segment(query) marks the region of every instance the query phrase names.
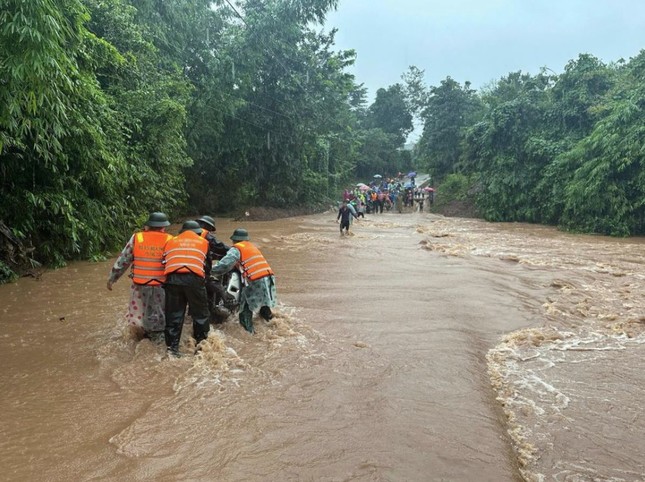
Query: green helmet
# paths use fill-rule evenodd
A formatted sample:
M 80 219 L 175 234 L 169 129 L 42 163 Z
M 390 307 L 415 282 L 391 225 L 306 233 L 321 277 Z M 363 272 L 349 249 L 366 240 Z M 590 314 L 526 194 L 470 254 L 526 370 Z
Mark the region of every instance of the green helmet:
M 195 232 L 196 234 L 200 234 L 202 233 L 202 229 L 199 225 L 197 221 L 191 220 L 183 223 L 180 233 L 182 233 L 188 230 Z
M 239 241 L 250 240 L 249 235 L 247 230 L 242 228 L 236 228 L 234 232 L 230 239 L 234 241 Z
M 198 219 L 197 218 L 197 222 L 203 227 L 210 230 L 211 231 L 215 231 L 216 229 L 215 224 L 215 220 L 211 217 L 207 215 L 205 215 Z
M 171 225 L 166 214 L 161 212 L 154 212 L 149 215 L 148 219 L 144 225 L 151 227 L 165 227 Z

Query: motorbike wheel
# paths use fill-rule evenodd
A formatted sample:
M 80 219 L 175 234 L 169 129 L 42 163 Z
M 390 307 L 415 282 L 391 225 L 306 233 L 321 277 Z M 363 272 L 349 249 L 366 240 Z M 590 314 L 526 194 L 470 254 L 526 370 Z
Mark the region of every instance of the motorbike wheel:
M 213 303 L 210 307 L 210 320 L 212 324 L 221 324 L 226 322 L 231 313 L 223 304 L 222 299 L 218 300 L 217 296 Z

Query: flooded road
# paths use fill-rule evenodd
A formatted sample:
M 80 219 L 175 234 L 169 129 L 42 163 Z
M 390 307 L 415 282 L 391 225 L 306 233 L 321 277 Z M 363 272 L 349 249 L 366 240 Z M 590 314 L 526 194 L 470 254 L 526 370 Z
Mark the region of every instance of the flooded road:
M 193 480 L 256 481 L 271 480 L 394 481 L 645 480 L 642 403 L 645 387 L 643 361 L 645 245 L 638 241 L 567 235 L 538 225 L 496 224 L 422 214 L 383 214 L 352 225 L 352 237 L 339 237 L 334 213 L 264 222 L 218 222 L 218 236 L 225 241 L 237 225 L 247 227 L 276 272 L 280 304 L 270 325 L 256 319 L 256 335 L 247 334 L 234 319 L 212 332 L 201 355 L 167 360 L 164 348 L 147 340 L 136 343 L 125 330 L 123 316 L 128 299 L 129 279 L 121 279 L 109 293 L 104 286 L 111 263 L 78 263 L 0 288 L 0 381 L 3 391 L 0 401 L 0 467 L 3 480 Z M 190 353 L 187 328 L 182 350 Z

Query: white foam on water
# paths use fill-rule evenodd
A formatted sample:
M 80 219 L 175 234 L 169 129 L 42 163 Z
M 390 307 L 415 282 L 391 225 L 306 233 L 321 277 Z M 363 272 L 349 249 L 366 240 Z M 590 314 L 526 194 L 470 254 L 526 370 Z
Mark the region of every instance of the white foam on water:
M 465 224 L 444 219 L 418 231 L 428 236 L 421 244 L 425 249 L 457 257 L 475 256 L 516 262 L 525 269 L 534 271 L 541 278 L 551 273 L 550 291 L 542 305 L 543 325 L 509 334 L 487 356 L 490 379 L 507 418 L 508 428 L 520 465 L 522 476 L 528 481 L 547 480 L 585 481 L 590 480 L 645 480 L 645 467 L 640 463 L 641 470 L 627 470 L 621 474 L 625 464 L 634 468 L 634 442 L 629 443 L 636 426 L 645 432 L 644 422 L 624 418 L 619 408 L 636 406 L 645 394 L 633 377 L 642 377 L 632 364 L 642 358 L 637 351 L 645 341 L 645 300 L 641 295 L 645 290 L 643 267 L 645 260 L 644 245 L 599 237 L 573 236 L 544 229 L 544 238 L 520 225 L 508 224 L 505 229 L 475 220 L 464 230 Z M 585 465 L 576 463 L 580 457 L 575 448 L 592 444 L 598 454 Z M 609 437 L 595 437 L 607 431 L 618 432 Z

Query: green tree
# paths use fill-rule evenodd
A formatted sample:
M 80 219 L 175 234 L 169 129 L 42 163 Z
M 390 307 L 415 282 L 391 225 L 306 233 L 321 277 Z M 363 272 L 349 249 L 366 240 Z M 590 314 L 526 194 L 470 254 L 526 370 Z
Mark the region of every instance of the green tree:
M 596 58 L 588 54 L 581 54 L 578 59 L 569 61 L 566 66 L 564 73 L 558 76 L 552 90 L 555 107 L 557 114 L 554 119 L 558 129 L 564 130 L 565 135 L 578 139 L 589 134 L 600 114 L 597 107 L 603 103 L 603 98 L 612 87 L 614 83 L 614 71 Z
M 96 256 L 120 243 L 150 209 L 171 209 L 181 201 L 183 194 L 183 167 L 190 162 L 185 153 L 183 135 L 188 84 L 175 72 L 157 68 L 161 63 L 156 49 L 145 38 L 145 31 L 135 20 L 136 10 L 122 0 L 51 1 L 37 0 L 31 2 L 8 1 L 1 13 L 0 67 L 4 81 L 0 89 L 0 177 L 0 216 L 26 246 L 33 246 L 33 260 L 59 265 L 71 258 Z
M 415 66 L 410 66 L 407 72 L 405 72 L 402 76 L 404 83 L 404 88 L 405 96 L 409 111 L 415 117 L 420 117 L 428 105 L 429 95 L 430 95 L 424 79 L 425 72 L 417 67 Z
M 542 216 L 544 193 L 539 187 L 543 171 L 557 153 L 557 146 L 549 136 L 548 119 L 551 102 L 549 91 L 550 85 L 548 76 L 541 74 L 534 76 L 515 72 L 499 80 L 494 88 L 487 90 L 482 97 L 489 109 L 482 120 L 469 129 L 465 139 L 464 156 L 468 163 L 468 172 L 475 172 L 479 175 L 478 208 L 487 219 L 540 222 Z
M 645 116 L 645 49 L 624 67 L 615 78 L 615 86 L 604 99 L 599 97 L 593 107 L 605 115 L 596 122 L 590 134 L 578 142 L 573 149 L 561 158 L 558 167 L 569 174 L 564 189 L 561 224 L 569 229 L 622 236 L 634 234 L 643 234 L 645 230 L 645 127 L 643 120 Z
M 403 147 L 408 134 L 412 131 L 413 127 L 412 121 L 413 117 L 406 101 L 406 95 L 403 86 L 397 83 L 388 87 L 387 89 L 381 88 L 377 90 L 375 101 L 370 106 L 367 112 L 365 123 L 366 127 L 372 129 L 376 128 L 380 129 L 385 133 L 391 135 L 396 147 Z
M 190 176 L 192 188 L 191 197 L 197 204 L 209 209 L 229 209 L 235 206 L 258 203 L 274 206 L 282 206 L 312 200 L 312 193 L 328 195 L 333 189 L 332 185 L 348 177 L 356 146 L 355 135 L 351 126 L 356 120 L 351 104 L 356 87 L 352 76 L 343 70 L 354 62 L 354 52 L 332 52 L 335 31 L 326 34 L 313 32 L 311 23 L 318 21 L 335 2 L 310 2 L 272 3 L 249 1 L 243 4 L 238 25 L 232 27 L 224 43 L 219 45 L 219 56 L 208 65 L 213 69 L 213 77 L 226 80 L 205 87 L 201 96 L 209 100 L 211 108 L 222 115 L 220 132 L 201 122 L 207 115 L 200 115 L 195 131 L 201 138 L 191 137 L 191 151 L 196 162 Z
M 113 144 L 119 136 L 116 119 L 92 72 L 92 66 L 100 60 L 99 55 L 116 56 L 115 51 L 91 34 L 84 26 L 89 16 L 80 1 L 55 2 L 44 0 L 30 2 L 8 1 L 0 14 L 0 74 L 4 81 L 0 93 L 0 155 L 2 170 L 0 216 L 23 242 L 36 248 L 33 254 L 35 260 L 62 264 L 66 258 L 94 255 L 114 240 L 114 225 L 109 216 L 111 201 L 122 194 L 120 181 L 113 178 L 111 171 L 120 161 Z
M 482 114 L 482 105 L 474 90 L 470 89 L 470 83 L 466 82 L 463 87 L 457 82 L 448 76 L 438 87 L 431 87 L 424 108 L 421 113 L 424 123 L 423 133 L 417 146 L 416 155 L 418 164 L 429 170 L 435 179 L 439 180 L 448 174 L 459 170 L 459 162 L 462 157 L 462 143 L 466 129 L 472 125 Z

